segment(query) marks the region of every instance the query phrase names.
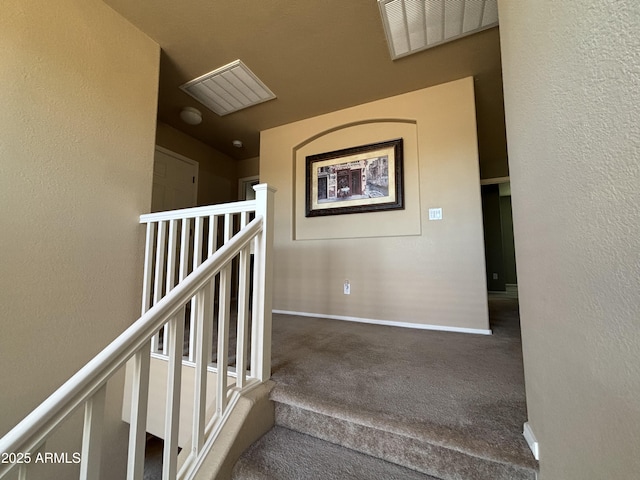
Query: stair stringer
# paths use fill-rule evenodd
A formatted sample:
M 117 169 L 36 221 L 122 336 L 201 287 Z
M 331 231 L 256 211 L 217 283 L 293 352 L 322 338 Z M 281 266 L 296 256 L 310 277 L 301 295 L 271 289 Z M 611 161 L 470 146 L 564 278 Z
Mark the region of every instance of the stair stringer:
M 238 400 L 228 419 L 218 434 L 210 450 L 200 464 L 196 472 L 188 478 L 191 480 L 230 480 L 233 467 L 242 453 L 274 426 L 274 403 L 269 399 L 269 395 L 275 384 L 273 381 L 269 380 L 241 396 Z

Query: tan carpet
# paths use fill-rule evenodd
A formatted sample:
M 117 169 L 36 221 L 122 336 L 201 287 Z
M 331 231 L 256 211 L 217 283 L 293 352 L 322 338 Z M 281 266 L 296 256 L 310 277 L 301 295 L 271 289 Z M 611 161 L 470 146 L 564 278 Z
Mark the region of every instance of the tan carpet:
M 522 436 L 522 424 L 527 421 L 517 300 L 508 298 L 490 298 L 491 336 L 408 329 L 311 318 L 275 315 L 273 331 L 273 380 L 277 383 L 271 397 L 276 402 L 277 424 L 392 461 L 440 478 L 532 479 L 537 465 Z M 270 452 L 254 452 L 256 458 Z

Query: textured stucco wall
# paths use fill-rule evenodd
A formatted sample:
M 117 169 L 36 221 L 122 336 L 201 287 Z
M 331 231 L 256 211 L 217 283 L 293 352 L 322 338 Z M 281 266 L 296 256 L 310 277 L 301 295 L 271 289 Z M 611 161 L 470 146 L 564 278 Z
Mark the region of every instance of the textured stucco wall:
M 0 436 L 4 434 L 139 316 L 144 231 L 137 222 L 139 214 L 150 210 L 159 56 L 159 47 L 99 0 L 62 0 L 54 2 L 4 0 L 0 20 L 0 106 L 0 316 L 2 331 L 0 340 Z M 124 478 L 121 461 L 125 452 L 127 427 L 120 420 L 123 374 L 108 389 L 103 478 Z M 63 428 L 44 449 L 50 452 L 77 452 L 81 431 Z M 45 465 L 42 478 L 78 478 L 69 471 L 78 467 Z
M 264 131 L 261 135 L 260 180 L 276 187 L 275 220 L 274 308 L 280 310 L 485 330 L 488 326 L 482 223 L 473 82 L 472 77 L 358 106 Z M 304 218 L 305 156 L 399 138 L 404 138 L 405 192 L 406 210 L 308 218 Z M 443 221 L 428 221 L 428 207 L 443 207 Z M 351 281 L 351 295 L 343 295 L 344 279 Z
M 529 421 L 540 444 L 540 480 L 627 479 L 640 476 L 640 257 L 640 34 L 640 4 L 636 0 L 503 2 L 499 2 L 507 127 Z

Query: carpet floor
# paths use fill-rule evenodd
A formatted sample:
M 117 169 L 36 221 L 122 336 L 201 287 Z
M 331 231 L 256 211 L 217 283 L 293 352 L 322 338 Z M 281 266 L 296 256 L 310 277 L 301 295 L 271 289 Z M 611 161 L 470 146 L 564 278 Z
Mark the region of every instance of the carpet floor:
M 489 301 L 492 336 L 408 329 L 293 316 L 273 315 L 272 379 L 277 383 L 271 395 L 276 405 L 276 425 L 396 463 L 438 478 L 453 479 L 533 479 L 537 465 L 522 435 L 523 423 L 527 420 L 517 299 L 491 296 Z M 263 442 L 262 448 L 252 447 L 237 465 L 235 478 L 261 478 L 247 474 L 252 464 L 277 463 L 285 453 L 277 448 L 278 442 Z M 317 477 L 308 474 L 285 477 L 277 473 L 263 478 L 324 478 L 320 472 Z M 304 467 L 300 465 L 288 467 L 291 472 Z

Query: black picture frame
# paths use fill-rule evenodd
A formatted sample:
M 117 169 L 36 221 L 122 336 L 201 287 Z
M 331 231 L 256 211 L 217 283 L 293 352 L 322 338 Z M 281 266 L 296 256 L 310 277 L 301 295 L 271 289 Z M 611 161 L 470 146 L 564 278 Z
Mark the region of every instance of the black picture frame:
M 404 209 L 403 144 L 403 138 L 391 140 L 313 155 L 306 156 L 306 217 L 348 214 Z

